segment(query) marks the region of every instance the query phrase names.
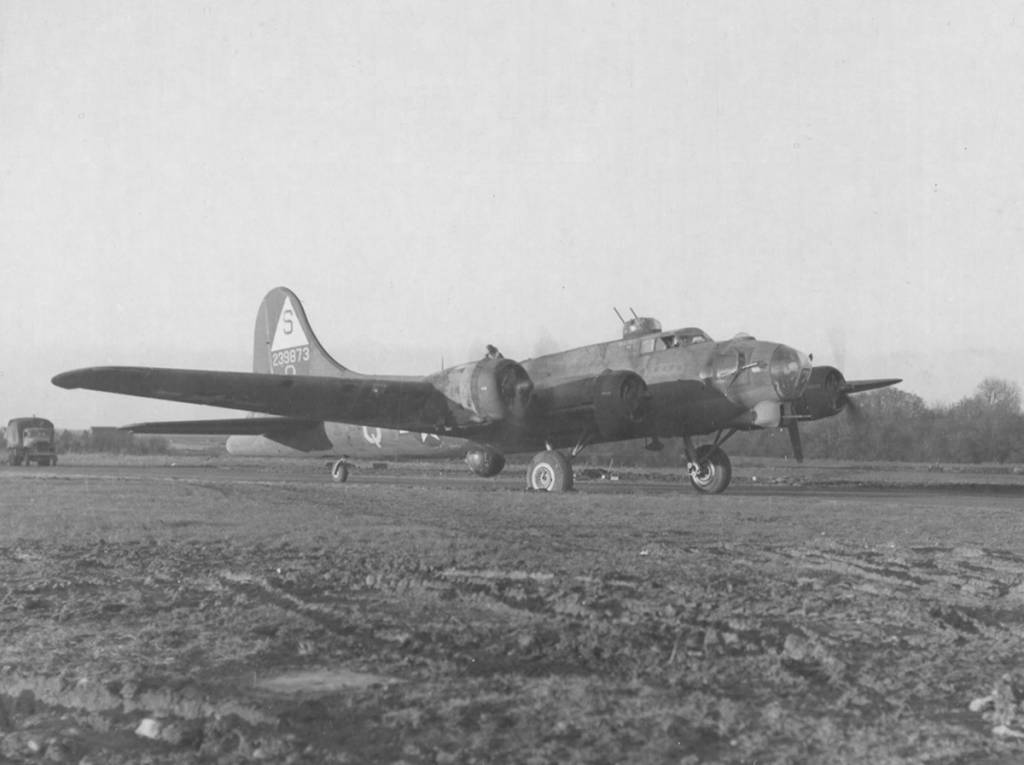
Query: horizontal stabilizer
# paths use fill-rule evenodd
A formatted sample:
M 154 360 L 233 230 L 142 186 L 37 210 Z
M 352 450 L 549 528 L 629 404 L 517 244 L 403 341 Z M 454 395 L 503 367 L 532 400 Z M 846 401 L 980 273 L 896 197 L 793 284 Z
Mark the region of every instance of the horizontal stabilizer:
M 446 399 L 428 381 L 409 378 L 382 378 L 366 377 L 340 378 L 140 367 L 94 367 L 70 371 L 55 376 L 51 382 L 59 387 L 71 389 L 78 388 L 249 411 L 301 419 L 340 422 L 360 425 L 432 432 L 442 427 L 447 411 Z
M 903 380 L 899 378 L 886 378 L 882 379 L 845 381 L 841 388 L 841 392 L 848 394 L 853 394 L 886 387 L 900 383 Z
M 123 426 L 119 429 L 138 434 L 218 435 L 265 435 L 270 436 L 307 429 L 320 425 L 322 421 L 282 417 L 247 417 L 243 418 L 151 422 L 139 423 Z

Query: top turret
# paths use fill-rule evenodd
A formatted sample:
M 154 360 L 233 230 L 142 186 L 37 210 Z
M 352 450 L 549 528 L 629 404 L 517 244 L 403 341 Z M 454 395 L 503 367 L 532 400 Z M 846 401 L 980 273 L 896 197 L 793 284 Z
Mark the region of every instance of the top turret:
M 660 332 L 662 331 L 662 325 L 658 320 L 651 317 L 640 317 L 634 315 L 633 318 L 623 322 L 623 330 L 622 335 L 623 339 L 627 339 Z

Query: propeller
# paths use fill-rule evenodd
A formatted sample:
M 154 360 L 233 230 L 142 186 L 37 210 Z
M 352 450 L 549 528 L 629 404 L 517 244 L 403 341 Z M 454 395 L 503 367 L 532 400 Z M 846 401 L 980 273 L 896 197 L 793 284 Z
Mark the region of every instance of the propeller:
M 836 415 L 843 411 L 853 424 L 861 424 L 865 418 L 864 410 L 855 401 L 854 394 L 885 387 L 902 382 L 897 378 L 887 378 L 847 381 L 839 369 L 829 366 L 820 366 L 814 368 L 808 385 L 800 399 L 792 403 L 790 412 L 791 416 L 784 424 L 788 431 L 794 458 L 799 462 L 803 460 L 803 451 L 797 422 L 802 419 L 815 420 Z
M 786 426 L 789 434 L 793 454 L 795 459 L 798 463 L 802 463 L 804 458 L 802 444 L 798 424 L 796 420 L 789 420 Z
M 839 370 L 835 370 L 834 373 L 828 375 L 825 381 L 825 385 L 832 410 L 837 413 L 845 410 L 850 415 L 854 417 L 859 416 L 860 410 L 850 397 L 846 380 Z
M 841 394 L 841 402 L 848 419 L 855 423 L 861 423 L 864 419 L 864 412 L 861 406 L 844 390 Z
M 853 394 L 883 388 L 903 382 L 901 378 L 884 378 L 867 380 L 849 381 L 843 379 L 838 388 L 838 397 L 835 402 L 844 408 L 850 417 L 856 421 L 861 421 L 864 417 L 863 410 L 851 395 Z

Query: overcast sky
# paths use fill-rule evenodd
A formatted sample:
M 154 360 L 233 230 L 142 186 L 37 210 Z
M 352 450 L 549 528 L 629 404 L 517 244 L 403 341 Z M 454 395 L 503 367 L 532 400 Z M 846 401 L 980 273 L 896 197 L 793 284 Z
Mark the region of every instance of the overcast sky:
M 82 366 L 120 364 L 249 370 L 253 327 L 259 300 L 276 284 L 296 290 L 326 348 L 356 371 L 418 374 L 479 356 L 490 342 L 515 359 L 619 336 L 614 306 L 656 316 L 668 327 L 699 325 L 718 340 L 743 331 L 812 352 L 819 363 L 840 362 L 847 377 L 899 376 L 929 403 L 956 401 L 990 374 L 1024 383 L 1024 264 L 1024 5 L 1019 2 L 479 2 L 47 2 L 0 0 L 0 317 L 3 323 L 0 418 L 39 412 L 65 427 L 222 415 L 216 410 L 52 387 L 53 374 Z

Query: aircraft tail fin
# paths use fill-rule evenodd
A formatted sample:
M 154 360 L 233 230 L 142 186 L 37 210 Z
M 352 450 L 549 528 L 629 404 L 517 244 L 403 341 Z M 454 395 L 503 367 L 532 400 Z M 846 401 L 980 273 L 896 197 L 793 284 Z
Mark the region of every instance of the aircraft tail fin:
M 256 320 L 254 334 L 253 371 L 259 373 L 293 375 L 307 375 L 333 377 L 348 377 L 356 375 L 339 363 L 325 351 L 313 332 L 301 303 L 292 291 L 283 287 L 276 287 L 267 294 L 260 305 Z

